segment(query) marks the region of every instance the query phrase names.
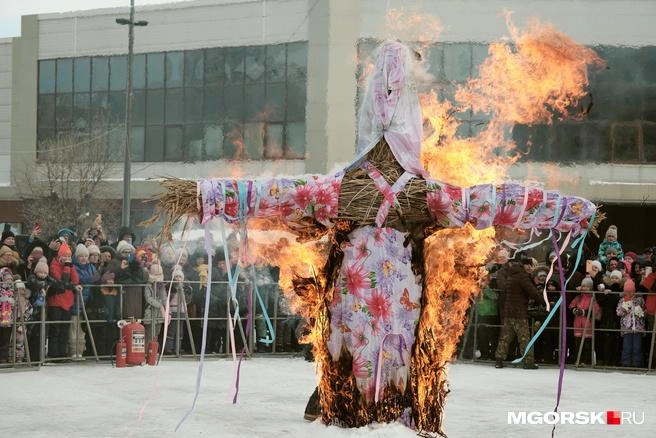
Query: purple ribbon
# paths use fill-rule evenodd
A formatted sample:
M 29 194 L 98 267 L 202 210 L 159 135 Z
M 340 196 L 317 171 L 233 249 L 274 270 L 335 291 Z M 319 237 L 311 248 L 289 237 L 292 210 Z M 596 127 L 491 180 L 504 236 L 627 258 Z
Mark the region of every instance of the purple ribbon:
M 558 411 L 562 390 L 565 366 L 566 354 L 566 300 L 564 276 L 562 262 L 557 240 L 554 233 L 552 233 L 551 238 L 554 249 L 557 255 L 558 255 L 557 260 L 559 270 L 561 301 L 561 322 L 561 342 L 560 353 L 559 374 L 557 390 L 557 397 L 554 412 Z M 555 423 L 552 430 L 552 438 L 554 437 L 555 431 Z

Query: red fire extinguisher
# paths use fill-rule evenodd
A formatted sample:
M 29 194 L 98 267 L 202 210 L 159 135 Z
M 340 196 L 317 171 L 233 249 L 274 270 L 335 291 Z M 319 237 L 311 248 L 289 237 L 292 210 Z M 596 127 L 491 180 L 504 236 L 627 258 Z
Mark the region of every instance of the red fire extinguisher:
M 151 340 L 150 340 L 148 344 L 147 363 L 148 365 L 152 366 L 156 365 L 157 361 L 158 349 L 158 344 L 157 340 L 153 339 Z
M 126 356 L 127 352 L 126 345 L 122 338 L 116 343 L 116 362 L 115 364 L 116 368 L 122 368 L 126 366 Z
M 119 321 L 118 325 L 121 329 L 121 339 L 117 345 L 117 367 L 118 365 L 118 345 L 124 345 L 125 351 L 125 363 L 128 365 L 140 365 L 144 363 L 146 354 L 145 347 L 145 331 L 144 326 L 134 321 L 134 318 L 131 318 L 129 323 L 123 320 Z

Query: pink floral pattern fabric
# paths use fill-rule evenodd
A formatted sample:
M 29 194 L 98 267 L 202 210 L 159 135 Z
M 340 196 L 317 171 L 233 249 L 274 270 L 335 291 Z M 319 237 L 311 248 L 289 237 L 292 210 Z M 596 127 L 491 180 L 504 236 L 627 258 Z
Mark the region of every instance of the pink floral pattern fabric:
M 349 241 L 341 244 L 344 257 L 334 289 L 331 307 L 331 336 L 327 346 L 334 360 L 338 360 L 343 347 L 353 356 L 353 371 L 359 390 L 369 402 L 374 400 L 376 384 L 376 372 L 379 367 L 381 371 L 379 394 L 390 384 L 403 391 L 407 383 L 411 351 L 415 338 L 415 329 L 420 316 L 421 280 L 414 275 L 411 265 L 411 248 L 404 246 L 405 234 L 395 229 L 367 226 L 354 230 L 349 236 Z M 378 363 L 380 357 L 383 363 Z
M 213 217 L 218 216 L 229 222 L 238 222 L 240 213 L 240 191 L 246 207 L 242 213 L 244 217 L 276 217 L 284 220 L 293 221 L 305 217 L 313 217 L 319 222 L 327 226 L 338 216 L 338 198 L 343 174 L 339 173 L 332 175 L 307 175 L 296 178 L 272 178 L 264 180 L 240 180 L 221 179 L 201 180 L 198 184 L 202 202 L 201 223 L 205 223 Z
M 460 227 L 469 221 L 476 229 L 483 229 L 493 225 L 497 225 L 522 229 L 554 229 L 565 232 L 572 231 L 573 235 L 577 235 L 589 226 L 588 221 L 597 209 L 591 201 L 576 196 L 564 196 L 555 191 L 547 191 L 534 187 L 527 187 L 513 183 L 506 183 L 498 185 L 486 184 L 463 188 L 440 182 L 428 180 L 427 185 L 427 201 L 429 212 L 439 225 L 446 227 Z

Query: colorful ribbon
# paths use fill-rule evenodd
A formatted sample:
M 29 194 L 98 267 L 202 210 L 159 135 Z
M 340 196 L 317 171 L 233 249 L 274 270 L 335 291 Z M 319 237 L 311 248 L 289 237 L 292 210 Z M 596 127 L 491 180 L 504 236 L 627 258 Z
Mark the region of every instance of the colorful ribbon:
M 192 404 L 190 408 L 181 419 L 178 423 L 175 429 L 176 433 L 181 426 L 194 409 L 199 395 L 204 367 L 207 333 L 209 308 L 210 302 L 212 275 L 212 271 L 211 267 L 208 271 L 205 300 L 203 322 L 203 326 L 200 359 L 196 379 L 196 383 L 195 392 Z M 212 260 L 214 253 L 212 238 L 209 226 L 209 221 L 204 225 L 205 231 L 205 247 L 208 257 L 208 266 L 213 267 Z

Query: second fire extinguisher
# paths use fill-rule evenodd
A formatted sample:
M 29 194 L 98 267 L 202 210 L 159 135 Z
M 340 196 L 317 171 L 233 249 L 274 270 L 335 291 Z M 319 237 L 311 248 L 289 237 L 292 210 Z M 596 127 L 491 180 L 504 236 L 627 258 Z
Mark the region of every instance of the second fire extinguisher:
M 156 365 L 157 361 L 158 349 L 158 344 L 157 340 L 154 340 L 154 339 L 149 341 L 148 345 L 147 356 L 147 364 L 151 366 L 152 366 Z
M 122 337 L 116 344 L 116 361 L 115 366 L 118 368 L 122 368 L 126 366 L 127 349 Z

